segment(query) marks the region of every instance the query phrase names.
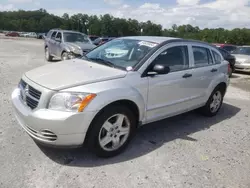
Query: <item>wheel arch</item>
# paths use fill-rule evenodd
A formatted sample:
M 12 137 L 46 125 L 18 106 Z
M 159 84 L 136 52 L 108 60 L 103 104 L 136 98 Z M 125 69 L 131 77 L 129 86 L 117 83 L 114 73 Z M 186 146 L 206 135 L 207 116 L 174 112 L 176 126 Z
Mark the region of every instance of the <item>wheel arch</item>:
M 137 127 L 139 127 L 140 123 L 140 111 L 138 106 L 134 101 L 127 99 L 119 99 L 121 100 L 117 100 L 110 103 L 105 106 L 99 111 L 98 112 L 94 117 L 91 122 L 90 125 L 87 130 L 85 138 L 83 143 L 87 143 L 87 140 L 92 127 L 96 120 L 98 116 L 100 116 L 104 111 L 113 106 L 120 105 L 124 106 L 131 110 L 135 115 L 137 123 Z

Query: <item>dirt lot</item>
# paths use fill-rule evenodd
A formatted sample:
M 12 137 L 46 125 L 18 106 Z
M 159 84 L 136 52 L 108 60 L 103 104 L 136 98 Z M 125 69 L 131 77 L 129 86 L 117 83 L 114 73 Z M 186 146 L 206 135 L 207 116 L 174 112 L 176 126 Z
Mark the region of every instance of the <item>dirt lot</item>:
M 193 112 L 148 125 L 140 129 L 135 139 L 125 153 L 111 159 L 100 159 L 92 155 L 83 149 L 65 150 L 48 149 L 37 145 L 21 128 L 17 123 L 12 112 L 10 97 L 11 92 L 16 86 L 22 74 L 26 71 L 45 64 L 42 40 L 16 40 L 0 39 L 0 156 L 0 188 L 7 188 L 43 188 L 66 187 L 76 188 L 95 187 L 107 188 L 116 187 L 174 187 L 178 188 L 187 187 L 203 188 L 207 187 L 230 188 L 250 188 L 250 182 L 250 75 L 235 74 L 231 81 L 223 106 L 218 116 L 211 118 L 205 118 Z

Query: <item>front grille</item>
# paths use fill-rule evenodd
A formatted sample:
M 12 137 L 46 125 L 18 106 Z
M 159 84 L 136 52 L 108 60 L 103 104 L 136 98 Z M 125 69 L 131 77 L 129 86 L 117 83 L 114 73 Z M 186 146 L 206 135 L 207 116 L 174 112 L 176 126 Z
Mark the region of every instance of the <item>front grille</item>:
M 24 81 L 21 78 L 19 85 L 20 90 L 21 98 L 26 105 L 32 109 L 35 109 L 38 105 L 41 95 L 41 92 L 29 85 Z

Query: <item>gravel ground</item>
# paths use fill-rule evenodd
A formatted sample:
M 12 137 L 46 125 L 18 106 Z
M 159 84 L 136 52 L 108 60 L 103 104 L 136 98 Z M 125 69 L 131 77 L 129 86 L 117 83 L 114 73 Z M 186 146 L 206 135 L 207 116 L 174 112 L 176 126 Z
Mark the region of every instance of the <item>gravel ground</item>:
M 208 187 L 229 188 L 250 188 L 250 84 L 249 75 L 235 74 L 231 81 L 223 106 L 218 116 L 211 118 L 205 118 L 193 112 L 188 113 L 162 121 L 144 126 L 138 132 L 137 136 L 126 151 L 119 156 L 109 159 L 101 159 L 94 156 L 83 149 L 63 150 L 46 148 L 36 145 L 32 139 L 25 133 L 17 123 L 12 112 L 10 97 L 11 92 L 16 86 L 22 74 L 26 71 L 45 64 L 42 41 L 34 40 L 16 40 L 0 39 L 0 135 L 0 188 L 40 188 L 69 187 L 73 188 L 94 187 L 108 188 L 115 187 L 174 187 L 178 188 L 187 187 L 204 188 Z

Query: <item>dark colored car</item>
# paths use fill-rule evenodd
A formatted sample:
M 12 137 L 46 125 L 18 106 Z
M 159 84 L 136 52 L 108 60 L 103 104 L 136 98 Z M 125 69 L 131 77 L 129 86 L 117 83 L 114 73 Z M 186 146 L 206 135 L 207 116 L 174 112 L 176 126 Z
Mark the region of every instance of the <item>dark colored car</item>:
M 5 35 L 5 36 L 18 37 L 20 37 L 19 33 L 15 32 L 10 32 Z
M 229 62 L 231 70 L 230 71 L 229 76 L 231 77 L 233 72 L 235 71 L 235 66 L 236 60 L 235 56 L 234 56 L 228 52 L 228 51 L 221 48 L 218 48 L 218 49 L 221 53 L 225 60 Z
M 97 46 L 105 43 L 114 39 L 114 37 L 101 37 L 97 38 L 94 42 L 93 40 L 93 44 L 97 45 Z
M 214 44 L 215 46 L 222 49 L 227 51 L 231 53 L 232 52 L 237 49 L 237 46 L 230 44 Z
M 94 41 L 99 38 L 99 36 L 91 35 L 89 35 L 90 40 L 93 41 Z

